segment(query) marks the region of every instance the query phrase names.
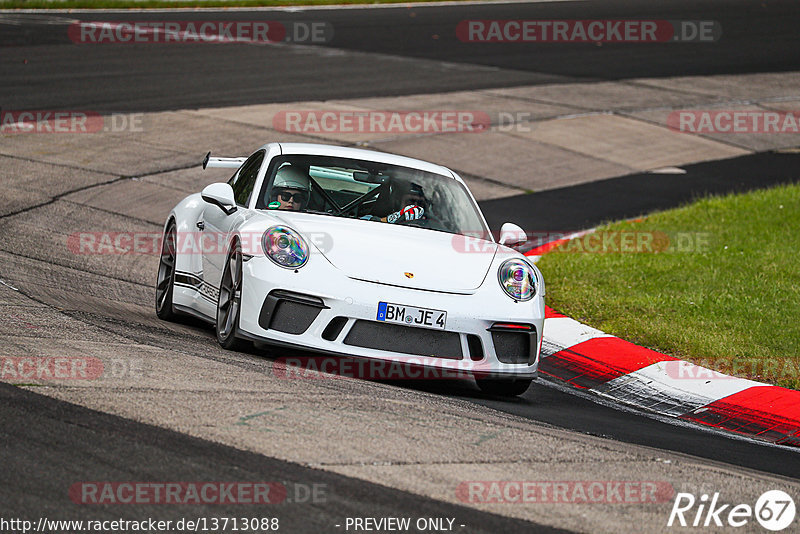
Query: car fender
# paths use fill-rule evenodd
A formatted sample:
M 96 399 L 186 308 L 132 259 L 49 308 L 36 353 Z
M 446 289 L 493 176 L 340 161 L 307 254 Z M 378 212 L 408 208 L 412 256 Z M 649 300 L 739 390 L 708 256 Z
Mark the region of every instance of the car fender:
M 197 223 L 202 217 L 206 204 L 202 199 L 199 192 L 186 197 L 173 208 L 164 226 L 164 232 L 172 219 L 175 221 L 178 237 L 178 248 L 176 255 L 176 270 L 197 274 L 202 273 L 202 255 L 198 253 L 186 253 L 183 246 L 185 238 L 179 236 L 188 236 L 196 234 L 198 230 Z

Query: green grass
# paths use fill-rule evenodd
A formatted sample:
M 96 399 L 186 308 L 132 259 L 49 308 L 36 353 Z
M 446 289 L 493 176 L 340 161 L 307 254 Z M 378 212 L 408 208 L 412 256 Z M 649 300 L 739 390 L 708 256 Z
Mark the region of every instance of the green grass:
M 211 7 L 253 7 L 276 6 L 323 5 L 348 4 L 380 4 L 413 2 L 420 3 L 429 2 L 438 0 L 143 0 L 139 1 L 133 0 L 0 0 L 0 9 L 106 9 L 110 8 L 119 9 L 132 8 L 137 9 Z
M 739 195 L 703 199 L 684 207 L 654 214 L 639 222 L 622 222 L 604 226 L 597 231 L 653 232 L 670 237 L 670 246 L 661 252 L 618 253 L 576 253 L 585 242 L 571 242 L 542 257 L 539 264 L 547 282 L 548 305 L 572 317 L 632 342 L 730 374 L 800 389 L 800 185 L 791 185 Z M 686 234 L 698 234 L 708 242 L 697 250 L 688 251 Z M 683 251 L 679 250 L 675 240 L 683 233 Z M 657 237 L 655 243 L 665 243 Z

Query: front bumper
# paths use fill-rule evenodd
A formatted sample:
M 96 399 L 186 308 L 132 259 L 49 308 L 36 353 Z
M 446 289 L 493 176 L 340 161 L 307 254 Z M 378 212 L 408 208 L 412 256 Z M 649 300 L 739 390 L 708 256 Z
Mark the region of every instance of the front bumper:
M 458 294 L 419 290 L 351 279 L 318 255 L 300 270 L 279 269 L 265 257 L 254 257 L 244 263 L 240 326 L 243 337 L 289 348 L 294 347 L 328 354 L 388 361 L 423 367 L 457 371 L 483 377 L 536 378 L 541 347 L 541 337 L 544 320 L 544 301 L 539 295 L 529 302 L 515 302 L 505 295 L 491 276 L 472 294 Z M 415 327 L 377 321 L 377 310 L 380 300 L 421 308 L 448 311 L 445 330 Z M 498 327 L 499 322 L 505 325 L 529 325 L 527 331 Z M 525 357 L 510 357 L 509 351 L 526 352 Z

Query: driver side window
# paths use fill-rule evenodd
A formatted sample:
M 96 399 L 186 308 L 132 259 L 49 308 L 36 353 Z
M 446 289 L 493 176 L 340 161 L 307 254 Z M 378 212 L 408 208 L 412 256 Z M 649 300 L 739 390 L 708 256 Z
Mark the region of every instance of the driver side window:
M 233 188 L 236 204 L 242 206 L 247 206 L 253 190 L 259 170 L 266 154 L 263 150 L 254 154 L 244 162 L 239 171 L 233 176 L 229 182 Z

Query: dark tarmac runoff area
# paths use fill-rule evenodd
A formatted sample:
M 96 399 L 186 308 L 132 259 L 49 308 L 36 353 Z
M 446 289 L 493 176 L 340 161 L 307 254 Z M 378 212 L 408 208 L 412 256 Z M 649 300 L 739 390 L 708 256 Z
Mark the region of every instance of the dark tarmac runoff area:
M 800 5 L 791 0 L 756 3 L 748 0 L 643 2 L 612 0 L 598 2 L 493 3 L 446 6 L 251 12 L 245 11 L 208 11 L 192 13 L 190 20 L 232 21 L 322 22 L 333 26 L 333 36 L 327 43 L 296 49 L 235 44 L 214 46 L 131 44 L 94 45 L 73 43 L 66 30 L 73 21 L 164 21 L 188 19 L 186 12 L 93 12 L 17 15 L 1 26 L 0 101 L 5 109 L 87 109 L 112 112 L 149 111 L 296 101 L 386 96 L 557 83 L 593 83 L 598 81 L 659 77 L 791 71 L 800 64 L 800 35 L 797 31 Z M 657 43 L 635 46 L 623 43 L 586 44 L 548 43 L 534 48 L 516 43 L 466 43 L 458 39 L 455 29 L 461 21 L 519 19 L 624 19 L 714 21 L 722 27 L 722 39 L 699 50 L 696 43 Z
M 766 152 L 724 160 L 693 164 L 683 167 L 685 174 L 666 175 L 649 173 L 630 175 L 536 193 L 483 201 L 479 204 L 491 228 L 498 230 L 510 213 L 514 213 L 514 220 L 529 232 L 572 232 L 594 227 L 603 223 L 635 218 L 653 212 L 677 207 L 706 196 L 745 192 L 800 181 L 800 160 L 795 153 Z

